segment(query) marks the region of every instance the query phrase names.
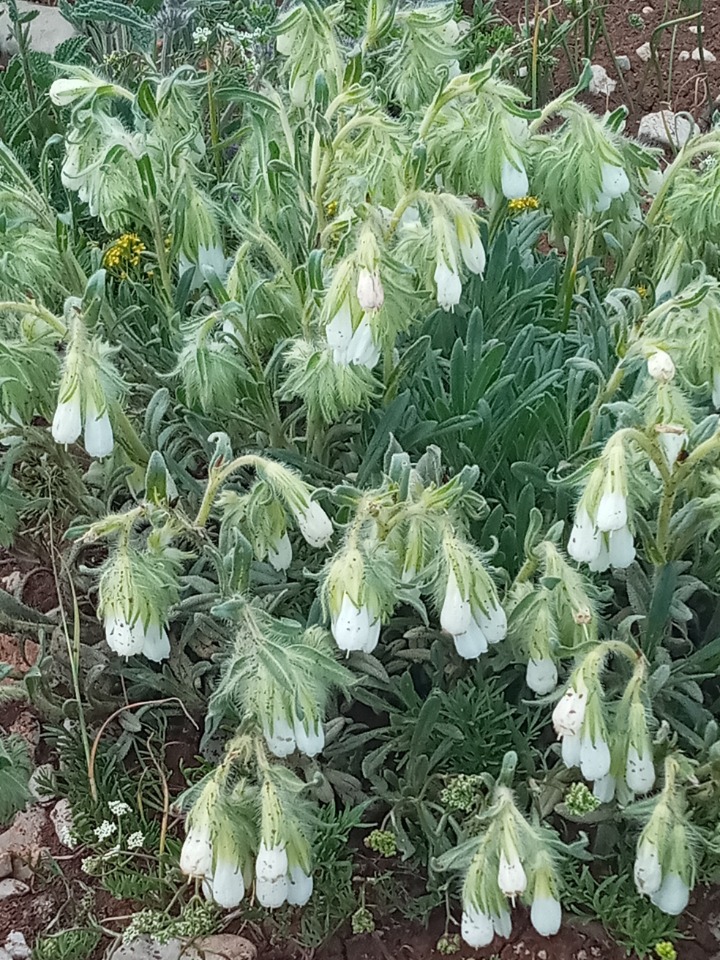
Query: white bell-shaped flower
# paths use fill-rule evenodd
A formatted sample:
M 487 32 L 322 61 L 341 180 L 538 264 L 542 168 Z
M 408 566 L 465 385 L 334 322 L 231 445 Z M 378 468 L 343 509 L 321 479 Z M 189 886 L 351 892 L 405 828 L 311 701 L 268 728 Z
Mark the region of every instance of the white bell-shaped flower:
M 536 659 L 530 658 L 527 665 L 526 674 L 526 681 L 529 688 L 539 695 L 544 695 L 551 692 L 557 686 L 558 678 L 557 666 L 551 658 L 544 658 Z
M 579 679 L 576 688 L 571 686 L 555 706 L 552 717 L 553 725 L 558 736 L 575 735 L 579 734 L 584 719 L 587 702 L 587 689 Z
M 658 890 L 650 898 L 657 908 L 670 916 L 676 916 L 682 913 L 688 905 L 690 892 L 688 885 L 678 874 L 668 873 L 664 877 Z
M 491 917 L 471 904 L 464 906 L 461 921 L 461 935 L 464 942 L 473 949 L 479 949 L 489 945 L 494 938 L 495 932 Z
M 286 530 L 275 542 L 268 547 L 268 563 L 277 571 L 283 571 L 288 569 L 292 560 L 292 546 Z
M 365 314 L 354 333 L 347 351 L 347 364 L 353 363 L 364 366 L 369 369 L 373 369 L 379 361 L 381 353 L 373 338 L 372 329 L 367 313 Z
M 609 489 L 604 492 L 599 503 L 596 516 L 596 522 L 598 529 L 602 532 L 607 532 L 618 530 L 627 525 L 627 499 L 621 492 Z
M 57 443 L 64 445 L 74 443 L 82 433 L 82 425 L 81 402 L 77 389 L 68 400 L 58 403 L 53 419 L 51 430 L 53 438 Z
M 477 658 L 488 650 L 488 641 L 484 633 L 475 619 L 471 618 L 468 628 L 462 633 L 453 635 L 454 644 L 458 654 L 461 658 L 469 660 Z
M 655 783 L 655 771 L 652 750 L 648 743 L 640 755 L 634 746 L 630 746 L 627 757 L 625 778 L 629 790 L 636 794 L 645 794 L 651 791 Z
M 339 648 L 344 651 L 364 651 L 372 636 L 375 624 L 372 620 L 367 605 L 357 607 L 348 594 L 344 593 L 338 615 L 332 621 L 331 628 L 334 638 Z
M 578 734 L 565 734 L 561 740 L 561 750 L 563 762 L 568 769 L 580 766 L 581 736 Z
M 653 844 L 642 840 L 637 851 L 634 867 L 634 878 L 637 890 L 641 894 L 650 896 L 656 893 L 660 888 L 662 880 L 662 870 L 657 847 Z
M 462 281 L 456 268 L 451 268 L 444 259 L 439 258 L 433 275 L 437 291 L 437 304 L 446 311 L 452 311 L 459 302 L 462 291 Z
M 676 370 L 674 362 L 671 356 L 664 350 L 659 349 L 650 355 L 647 361 L 647 367 L 649 375 L 658 382 L 663 383 L 669 382 L 674 378 Z
M 488 607 L 487 614 L 480 609 L 476 612 L 475 617 L 479 626 L 489 643 L 495 643 L 499 642 L 505 638 L 507 634 L 507 617 L 504 609 L 499 603 Z
M 245 885 L 241 865 L 232 859 L 219 854 L 212 876 L 207 878 L 212 900 L 224 909 L 233 909 L 239 906 L 245 895 Z
M 296 865 L 290 868 L 288 877 L 287 894 L 287 902 L 292 905 L 297 906 L 304 906 L 309 900 L 313 891 L 313 876 L 305 873 L 301 867 Z
M 613 799 L 615 795 L 616 779 L 609 773 L 604 776 L 595 780 L 593 784 L 593 795 L 602 803 L 610 803 Z
M 601 540 L 599 531 L 584 507 L 579 507 L 576 514 L 575 521 L 570 536 L 567 549 L 569 555 L 578 562 L 589 563 L 598 557 L 601 547 Z
M 313 757 L 319 754 L 323 750 L 325 741 L 324 731 L 320 719 L 307 721 L 309 729 L 306 730 L 305 724 L 296 717 L 293 728 L 294 736 L 298 751 L 309 757 Z
M 186 875 L 200 877 L 211 873 L 212 867 L 213 852 L 209 825 L 199 824 L 190 827 L 185 838 L 181 851 L 179 863 L 181 871 Z
M 325 546 L 331 538 L 333 533 L 332 522 L 320 504 L 313 499 L 305 509 L 296 512 L 296 517 L 301 534 L 310 546 L 318 548 Z
M 531 907 L 531 922 L 533 927 L 539 935 L 547 937 L 556 935 L 559 931 L 562 920 L 562 910 L 560 902 L 554 897 L 550 895 L 534 897 Z
M 268 909 L 275 909 L 281 906 L 287 900 L 288 884 L 288 860 L 286 851 L 284 846 L 278 845 L 268 848 L 262 840 L 256 860 L 256 893 L 259 904 Z
M 384 302 L 384 291 L 380 276 L 378 272 L 362 268 L 359 273 L 357 284 L 356 293 L 358 301 L 362 310 L 367 311 L 376 310 L 382 307 Z
M 610 568 L 610 557 L 608 543 L 608 536 L 600 536 L 598 555 L 588 563 L 589 569 L 594 572 L 604 572 Z
M 371 654 L 378 644 L 381 628 L 381 624 L 379 619 L 375 619 L 370 625 L 364 646 L 362 648 L 363 652 Z
M 328 345 L 333 351 L 333 360 L 339 364 L 348 364 L 347 354 L 353 335 L 352 316 L 349 302 L 346 298 L 325 328 L 325 334 Z
M 483 243 L 479 233 L 475 233 L 474 235 L 466 237 L 463 235 L 459 240 L 460 251 L 464 263 L 469 271 L 481 277 L 484 272 L 486 264 L 486 255 Z
M 138 618 L 131 624 L 124 614 L 118 611 L 111 611 L 105 617 L 104 624 L 106 641 L 109 647 L 120 656 L 129 657 L 142 653 L 145 644 L 146 634 L 142 624 Z
M 611 760 L 609 746 L 599 735 L 594 738 L 588 733 L 583 735 L 581 742 L 580 759 L 580 768 L 584 778 L 593 781 L 598 780 L 606 776 L 610 771 Z
M 674 429 L 669 428 L 658 432 L 658 439 L 669 469 L 673 470 L 680 454 L 688 440 L 688 433 L 683 429 L 679 427 Z
M 504 910 L 497 914 L 491 917 L 493 925 L 496 935 L 502 938 L 507 939 L 512 935 L 512 921 L 510 913 L 506 910 Z
M 627 525 L 617 530 L 612 531 L 608 536 L 608 541 L 607 554 L 609 565 L 618 569 L 624 569 L 631 565 L 635 560 L 636 554 L 633 535 L 628 526 Z
M 501 168 L 501 189 L 504 197 L 509 200 L 521 198 L 527 196 L 529 192 L 529 183 L 527 173 L 523 164 L 519 157 L 515 156 L 511 160 L 507 158 L 503 160 Z
M 523 893 L 527 886 L 527 877 L 519 857 L 516 851 L 510 851 L 509 857 L 503 849 L 500 855 L 500 860 L 498 872 L 498 886 L 504 895 L 513 898 Z
M 283 758 L 292 754 L 296 748 L 296 741 L 293 728 L 284 716 L 280 715 L 276 715 L 273 719 L 271 727 L 264 725 L 263 733 L 268 747 L 272 754 L 278 757 Z
M 451 569 L 449 573 L 444 600 L 440 615 L 440 622 L 442 629 L 454 636 L 462 635 L 470 628 L 473 618 L 469 598 L 464 597 L 460 590 L 454 571 Z
M 171 648 L 168 633 L 163 625 L 156 621 L 150 622 L 144 630 L 144 640 L 141 652 L 146 658 L 154 662 L 160 662 L 166 659 L 170 656 Z
M 630 188 L 630 183 L 626 172 L 623 167 L 608 163 L 603 163 L 601 170 L 601 185 L 600 192 L 611 199 L 615 199 L 620 197 L 626 193 Z

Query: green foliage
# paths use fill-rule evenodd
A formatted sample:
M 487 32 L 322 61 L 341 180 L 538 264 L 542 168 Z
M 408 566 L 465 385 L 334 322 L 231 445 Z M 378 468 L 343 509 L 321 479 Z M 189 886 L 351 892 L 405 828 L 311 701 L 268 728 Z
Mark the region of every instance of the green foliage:
M 0 737 L 0 824 L 6 824 L 11 821 L 16 812 L 25 808 L 31 796 L 28 787 L 29 779 L 32 771 L 32 767 L 27 744 L 23 738 L 16 734 Z
M 53 935 L 39 937 L 32 950 L 32 960 L 88 960 L 101 939 L 101 932 L 96 929 L 79 929 L 66 930 Z

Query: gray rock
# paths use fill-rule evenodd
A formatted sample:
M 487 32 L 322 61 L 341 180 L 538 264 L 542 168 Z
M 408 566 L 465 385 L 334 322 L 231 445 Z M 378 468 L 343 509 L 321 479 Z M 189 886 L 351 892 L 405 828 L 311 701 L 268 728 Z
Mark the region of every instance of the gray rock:
M 615 61 L 619 69 L 626 71 L 631 70 L 631 65 L 630 58 L 625 55 L 619 55 L 615 57 Z
M 77 34 L 76 30 L 63 18 L 60 12 L 56 7 L 48 6 L 41 6 L 27 0 L 17 0 L 18 11 L 23 14 L 29 11 L 38 13 L 37 17 L 30 22 L 30 43 L 33 49 L 43 53 L 52 54 L 61 43 Z M 12 56 L 18 51 L 14 40 L 7 11 L 4 5 L 0 14 L 0 53 Z
M 31 951 L 22 932 L 18 931 L 11 931 L 5 941 L 4 950 L 15 960 L 27 960 L 31 955 Z
M 602 65 L 596 64 L 591 65 L 592 76 L 588 89 L 590 93 L 599 96 L 606 96 L 612 93 L 615 89 L 618 82 L 610 78 L 606 70 Z
M 640 60 L 644 62 L 648 62 L 651 57 L 651 51 L 650 42 L 648 41 L 637 48 L 636 53 Z
M 11 826 L 0 835 L 0 858 L 4 854 L 15 855 L 25 858 L 34 858 L 42 847 L 42 837 L 48 821 L 47 815 L 44 809 L 38 806 L 34 806 L 16 815 Z
M 256 948 L 251 942 L 244 938 L 233 934 L 219 934 L 202 938 L 193 944 L 206 960 L 256 960 L 257 954 Z
M 704 61 L 709 63 L 712 62 L 716 62 L 717 58 L 710 50 L 704 49 L 703 54 Z M 693 60 L 700 61 L 700 50 L 697 48 L 693 49 L 691 56 Z
M 121 945 L 110 954 L 109 960 L 179 960 L 183 955 L 183 941 L 176 939 L 172 939 L 162 945 L 147 935 L 143 935 Z M 195 954 L 195 960 L 199 960 L 199 954 Z
M 76 846 L 76 842 L 73 832 L 73 824 L 71 808 L 68 799 L 62 798 L 54 807 L 50 815 L 57 836 L 60 843 L 72 850 Z
M 666 145 L 674 144 L 678 146 L 684 145 L 698 130 L 697 125 L 687 117 L 678 115 L 668 109 L 648 114 L 641 118 L 638 133 L 639 138 Z
M 686 50 L 681 50 L 678 55 L 678 61 L 688 61 L 690 58 L 690 52 Z
M 120 946 L 110 954 L 109 960 L 257 960 L 257 951 L 254 945 L 245 938 L 231 934 L 219 934 L 198 939 L 187 945 L 179 939 L 174 939 L 162 944 L 147 936 L 142 936 Z
M 7 878 L 0 881 L 0 901 L 22 895 L 30 891 L 28 885 L 22 881 L 12 878 Z
M 28 785 L 30 792 L 35 799 L 41 802 L 51 800 L 55 798 L 55 792 L 46 789 L 50 782 L 54 783 L 54 769 L 51 764 L 47 763 L 39 766 L 34 770 L 30 778 Z
M 12 855 L 8 852 L 0 853 L 0 879 L 4 879 L 4 878 L 12 875 L 13 871 Z
M 651 5 L 647 5 L 642 8 L 642 14 L 645 15 L 650 15 L 654 13 L 654 9 Z

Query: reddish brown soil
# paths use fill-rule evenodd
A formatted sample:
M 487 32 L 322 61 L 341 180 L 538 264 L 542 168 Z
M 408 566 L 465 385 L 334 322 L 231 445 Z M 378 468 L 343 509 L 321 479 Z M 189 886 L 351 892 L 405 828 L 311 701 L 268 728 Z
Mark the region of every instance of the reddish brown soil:
M 692 4 L 684 0 L 601 0 L 595 6 L 605 8 L 605 19 L 612 52 L 602 34 L 596 43 L 591 60 L 604 66 L 618 85 L 606 101 L 604 97 L 585 94 L 583 100 L 596 111 L 612 110 L 623 104 L 630 109 L 627 131 L 636 135 L 640 118 L 646 113 L 664 109 L 689 111 L 703 127 L 707 126 L 713 111 L 718 108 L 716 99 L 720 93 L 720 4 L 714 0 L 704 3 L 703 19 L 705 46 L 719 60 L 702 64 L 696 60 L 678 60 L 681 51 L 691 52 L 699 46 L 697 37 L 688 27 L 698 24 L 696 19 L 688 19 L 674 27 L 666 28 L 656 37 L 659 71 L 653 62 L 643 63 L 636 53 L 637 48 L 652 39 L 653 33 L 660 25 L 690 15 Z M 565 51 L 559 46 L 551 52 L 558 60 L 550 93 L 554 95 L 571 85 L 571 73 Z M 545 20 L 549 15 L 564 23 L 570 15 L 564 2 L 527 0 L 530 19 L 537 9 Z M 511 24 L 516 25 L 526 18 L 526 0 L 496 0 L 496 11 Z M 630 71 L 619 71 L 612 58 L 623 55 L 630 59 Z M 643 27 L 632 27 L 628 18 L 633 15 L 642 17 Z M 569 40 L 570 54 L 575 55 L 574 41 Z M 671 59 L 671 48 L 674 29 L 675 33 L 674 53 Z M 592 14 L 590 24 L 597 22 L 597 16 Z M 583 47 L 581 41 L 578 51 L 581 58 Z

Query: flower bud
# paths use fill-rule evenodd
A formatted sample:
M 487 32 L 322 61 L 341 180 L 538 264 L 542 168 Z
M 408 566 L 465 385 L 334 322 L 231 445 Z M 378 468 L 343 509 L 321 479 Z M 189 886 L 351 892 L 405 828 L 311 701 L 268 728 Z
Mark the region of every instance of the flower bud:
M 378 272 L 362 268 L 359 273 L 356 292 L 358 301 L 363 311 L 368 311 L 380 309 L 383 305 L 384 301 L 384 291 L 380 276 Z
M 268 909 L 275 909 L 281 906 L 286 901 L 288 889 L 288 860 L 285 847 L 279 844 L 269 848 L 262 840 L 256 861 L 256 893 L 259 904 Z
M 287 894 L 287 902 L 292 905 L 299 906 L 304 906 L 309 900 L 313 891 L 313 879 L 311 875 L 306 874 L 300 866 L 297 865 L 290 868 L 288 879 Z
M 579 677 L 575 682 L 575 686 L 571 686 L 556 705 L 552 717 L 554 727 L 558 736 L 575 735 L 579 734 L 584 719 L 587 702 L 588 691 L 583 681 Z
M 461 935 L 464 942 L 473 949 L 478 949 L 489 945 L 494 938 L 495 932 L 492 920 L 490 916 L 471 904 L 465 904 L 461 920 Z
M 59 444 L 67 444 L 74 443 L 78 438 L 82 430 L 81 405 L 79 391 L 76 390 L 69 399 L 58 403 L 54 416 L 51 430 L 53 438 Z
M 188 831 L 182 847 L 179 864 L 182 872 L 189 876 L 202 876 L 211 873 L 213 853 L 209 826 L 205 821 L 197 824 L 193 824 Z
M 333 533 L 332 522 L 322 507 L 317 501 L 311 500 L 306 508 L 295 513 L 299 528 L 301 533 L 310 546 L 318 548 L 325 546 L 331 538 Z
M 676 370 L 672 357 L 665 350 L 656 350 L 647 360 L 648 373 L 652 378 L 661 383 L 668 383 L 674 378 Z
M 557 668 L 553 660 L 549 658 L 535 659 L 531 658 L 527 664 L 526 675 L 526 681 L 529 688 L 539 695 L 544 695 L 550 693 L 557 685 L 558 677 Z
M 550 894 L 543 896 L 537 896 L 533 899 L 531 907 L 531 922 L 533 927 L 539 935 L 547 937 L 556 935 L 559 931 L 562 919 L 562 910 L 560 902 Z
M 277 571 L 283 571 L 288 569 L 292 560 L 292 546 L 287 531 L 285 531 L 282 536 L 275 540 L 268 548 L 268 563 Z
M 463 261 L 470 272 L 480 276 L 484 273 L 486 262 L 486 253 L 479 233 L 474 223 L 467 224 L 462 221 L 458 220 L 457 227 L 457 233 L 460 250 Z
M 75 101 L 92 94 L 102 87 L 111 87 L 107 82 L 95 76 L 88 70 L 83 70 L 81 75 L 69 78 L 61 78 L 52 82 L 49 91 L 50 100 L 57 106 L 71 106 Z
M 636 794 L 646 794 L 653 788 L 655 781 L 655 773 L 652 750 L 649 744 L 646 745 L 641 756 L 633 745 L 629 747 L 627 758 L 625 779 L 629 790 Z
M 501 853 L 498 874 L 498 886 L 504 895 L 513 898 L 523 893 L 527 885 L 527 877 L 519 857 L 516 851 L 511 851 L 508 858 L 504 849 Z
M 434 275 L 434 279 L 437 290 L 437 301 L 439 306 L 446 311 L 452 311 L 459 302 L 462 291 L 462 282 L 456 268 L 452 268 L 442 259 L 438 259 Z
M 688 885 L 680 876 L 674 873 L 669 873 L 664 876 L 659 889 L 651 895 L 650 900 L 663 912 L 672 916 L 676 916 L 683 912 L 688 905 L 690 892 Z
M 509 200 L 516 199 L 527 196 L 529 192 L 529 182 L 525 168 L 519 157 L 515 156 L 512 161 L 508 159 L 503 160 L 501 168 L 501 188 L 504 197 Z

